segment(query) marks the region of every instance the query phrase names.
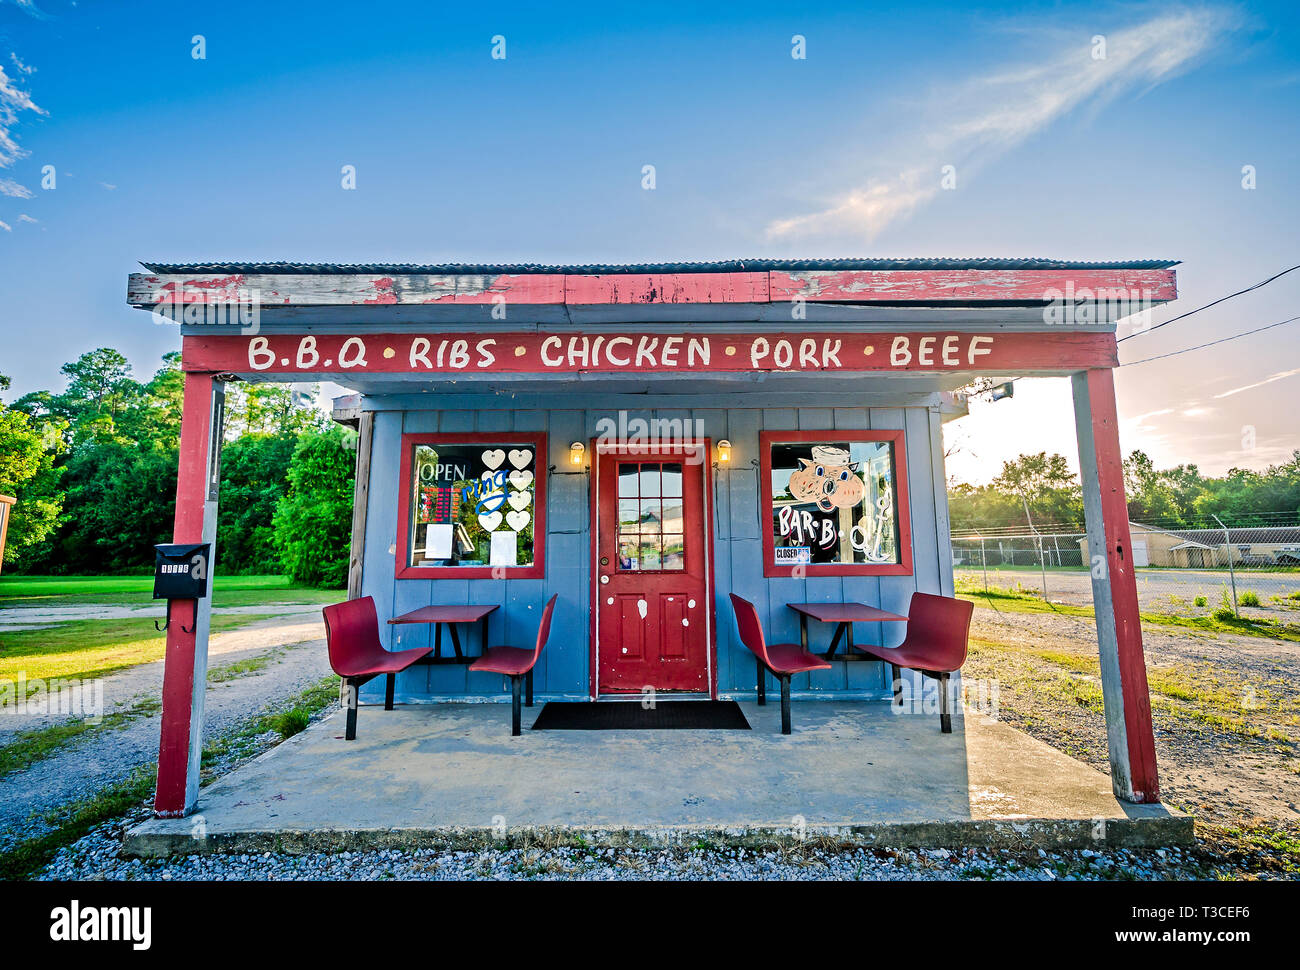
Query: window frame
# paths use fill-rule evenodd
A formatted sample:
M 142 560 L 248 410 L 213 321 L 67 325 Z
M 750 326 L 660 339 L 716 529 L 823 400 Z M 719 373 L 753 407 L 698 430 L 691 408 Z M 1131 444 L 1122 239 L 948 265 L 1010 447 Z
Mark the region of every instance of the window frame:
M 763 575 L 768 578 L 793 576 L 797 568 L 807 577 L 828 576 L 858 576 L 913 575 L 913 554 L 911 538 L 909 494 L 904 430 L 823 429 L 819 430 L 764 430 L 759 433 L 760 523 L 763 552 Z M 772 518 L 773 499 L 771 476 L 771 453 L 773 444 L 808 442 L 819 443 L 838 442 L 890 442 L 893 447 L 894 469 L 895 515 L 898 526 L 899 562 L 879 564 L 861 563 L 812 563 L 788 566 L 775 564 L 775 542 Z
M 538 579 L 545 577 L 546 487 L 549 468 L 549 456 L 546 432 L 476 432 L 472 433 L 405 433 L 401 435 L 399 473 L 398 526 L 396 549 L 395 575 L 397 579 Z M 476 444 L 505 446 L 530 445 L 534 448 L 533 564 L 524 566 L 413 566 L 408 564 L 411 545 L 412 484 L 410 480 L 414 453 L 416 446 L 435 446 L 439 444 L 452 445 Z

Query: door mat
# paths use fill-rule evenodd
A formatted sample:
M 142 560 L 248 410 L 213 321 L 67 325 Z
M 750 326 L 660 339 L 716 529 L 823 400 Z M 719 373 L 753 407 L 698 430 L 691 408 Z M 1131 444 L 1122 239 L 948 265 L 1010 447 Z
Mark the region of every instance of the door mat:
M 738 704 L 733 701 L 658 701 L 653 709 L 644 708 L 639 702 L 546 702 L 531 730 L 663 730 L 684 729 L 707 730 L 749 730 L 750 726 Z

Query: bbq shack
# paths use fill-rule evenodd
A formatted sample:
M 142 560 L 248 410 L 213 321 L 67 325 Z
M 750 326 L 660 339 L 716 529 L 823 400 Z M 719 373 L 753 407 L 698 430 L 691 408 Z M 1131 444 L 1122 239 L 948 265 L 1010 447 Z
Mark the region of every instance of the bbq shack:
M 210 545 L 206 582 L 222 565 L 216 530 L 223 389 L 231 381 L 333 381 L 353 392 L 336 402 L 335 417 L 359 431 L 348 600 L 371 598 L 384 651 L 424 650 L 421 661 L 359 686 L 362 704 L 518 700 L 525 665 L 528 700 L 606 702 L 647 696 L 751 700 L 779 688 L 788 707 L 839 699 L 891 701 L 897 676 L 953 678 L 904 650 L 923 593 L 955 602 L 941 424 L 963 412 L 963 389 L 1042 375 L 1072 379 L 1113 784 L 1120 799 L 1154 803 L 1158 789 L 1113 387 L 1116 320 L 1175 298 L 1174 264 L 1161 261 L 1088 263 L 1037 259 L 847 259 L 600 266 L 153 264 L 129 279 L 128 302 L 180 325 L 185 388 L 174 542 Z M 174 601 L 168 635 L 157 811 L 184 815 L 197 798 L 210 607 L 200 597 Z M 473 663 L 495 643 L 525 648 L 510 669 Z

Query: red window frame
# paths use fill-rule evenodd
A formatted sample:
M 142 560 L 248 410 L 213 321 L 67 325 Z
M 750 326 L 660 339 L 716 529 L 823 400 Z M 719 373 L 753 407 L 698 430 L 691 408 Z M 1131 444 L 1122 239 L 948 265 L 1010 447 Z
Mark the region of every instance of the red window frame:
M 798 567 L 805 576 L 913 575 L 913 567 L 906 455 L 904 430 L 873 431 L 851 429 L 761 431 L 759 436 L 761 513 L 764 577 L 790 577 Z M 806 442 L 889 442 L 893 444 L 895 503 L 900 561 L 892 564 L 843 563 L 812 563 L 800 566 L 783 566 L 774 563 L 775 546 L 771 513 L 773 502 L 771 478 L 771 447 L 773 443 Z
M 546 502 L 545 498 L 549 461 L 546 433 L 521 432 L 410 433 L 401 435 L 400 477 L 398 509 L 398 532 L 396 546 L 396 579 L 536 579 L 545 577 Z M 415 447 L 421 445 L 441 444 L 457 444 L 531 445 L 534 449 L 534 531 L 533 564 L 525 566 L 503 567 L 481 566 L 409 566 L 412 462 Z

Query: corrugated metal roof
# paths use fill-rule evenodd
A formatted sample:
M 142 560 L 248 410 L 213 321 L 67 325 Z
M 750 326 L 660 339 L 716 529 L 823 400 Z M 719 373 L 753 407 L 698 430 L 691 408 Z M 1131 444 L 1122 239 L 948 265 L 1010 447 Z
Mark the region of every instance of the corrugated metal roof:
M 920 270 L 1077 270 L 1117 268 L 1136 269 L 1165 269 L 1179 264 L 1173 260 L 1138 260 L 1102 262 L 1024 258 L 847 258 L 843 259 L 763 259 L 696 262 L 617 264 L 499 264 L 443 263 L 436 264 L 376 263 L 354 264 L 270 262 L 141 263 L 150 272 L 162 275 L 199 273 L 272 275 L 279 274 L 309 275 L 376 274 L 516 275 L 547 274 L 594 275 L 787 271 Z

